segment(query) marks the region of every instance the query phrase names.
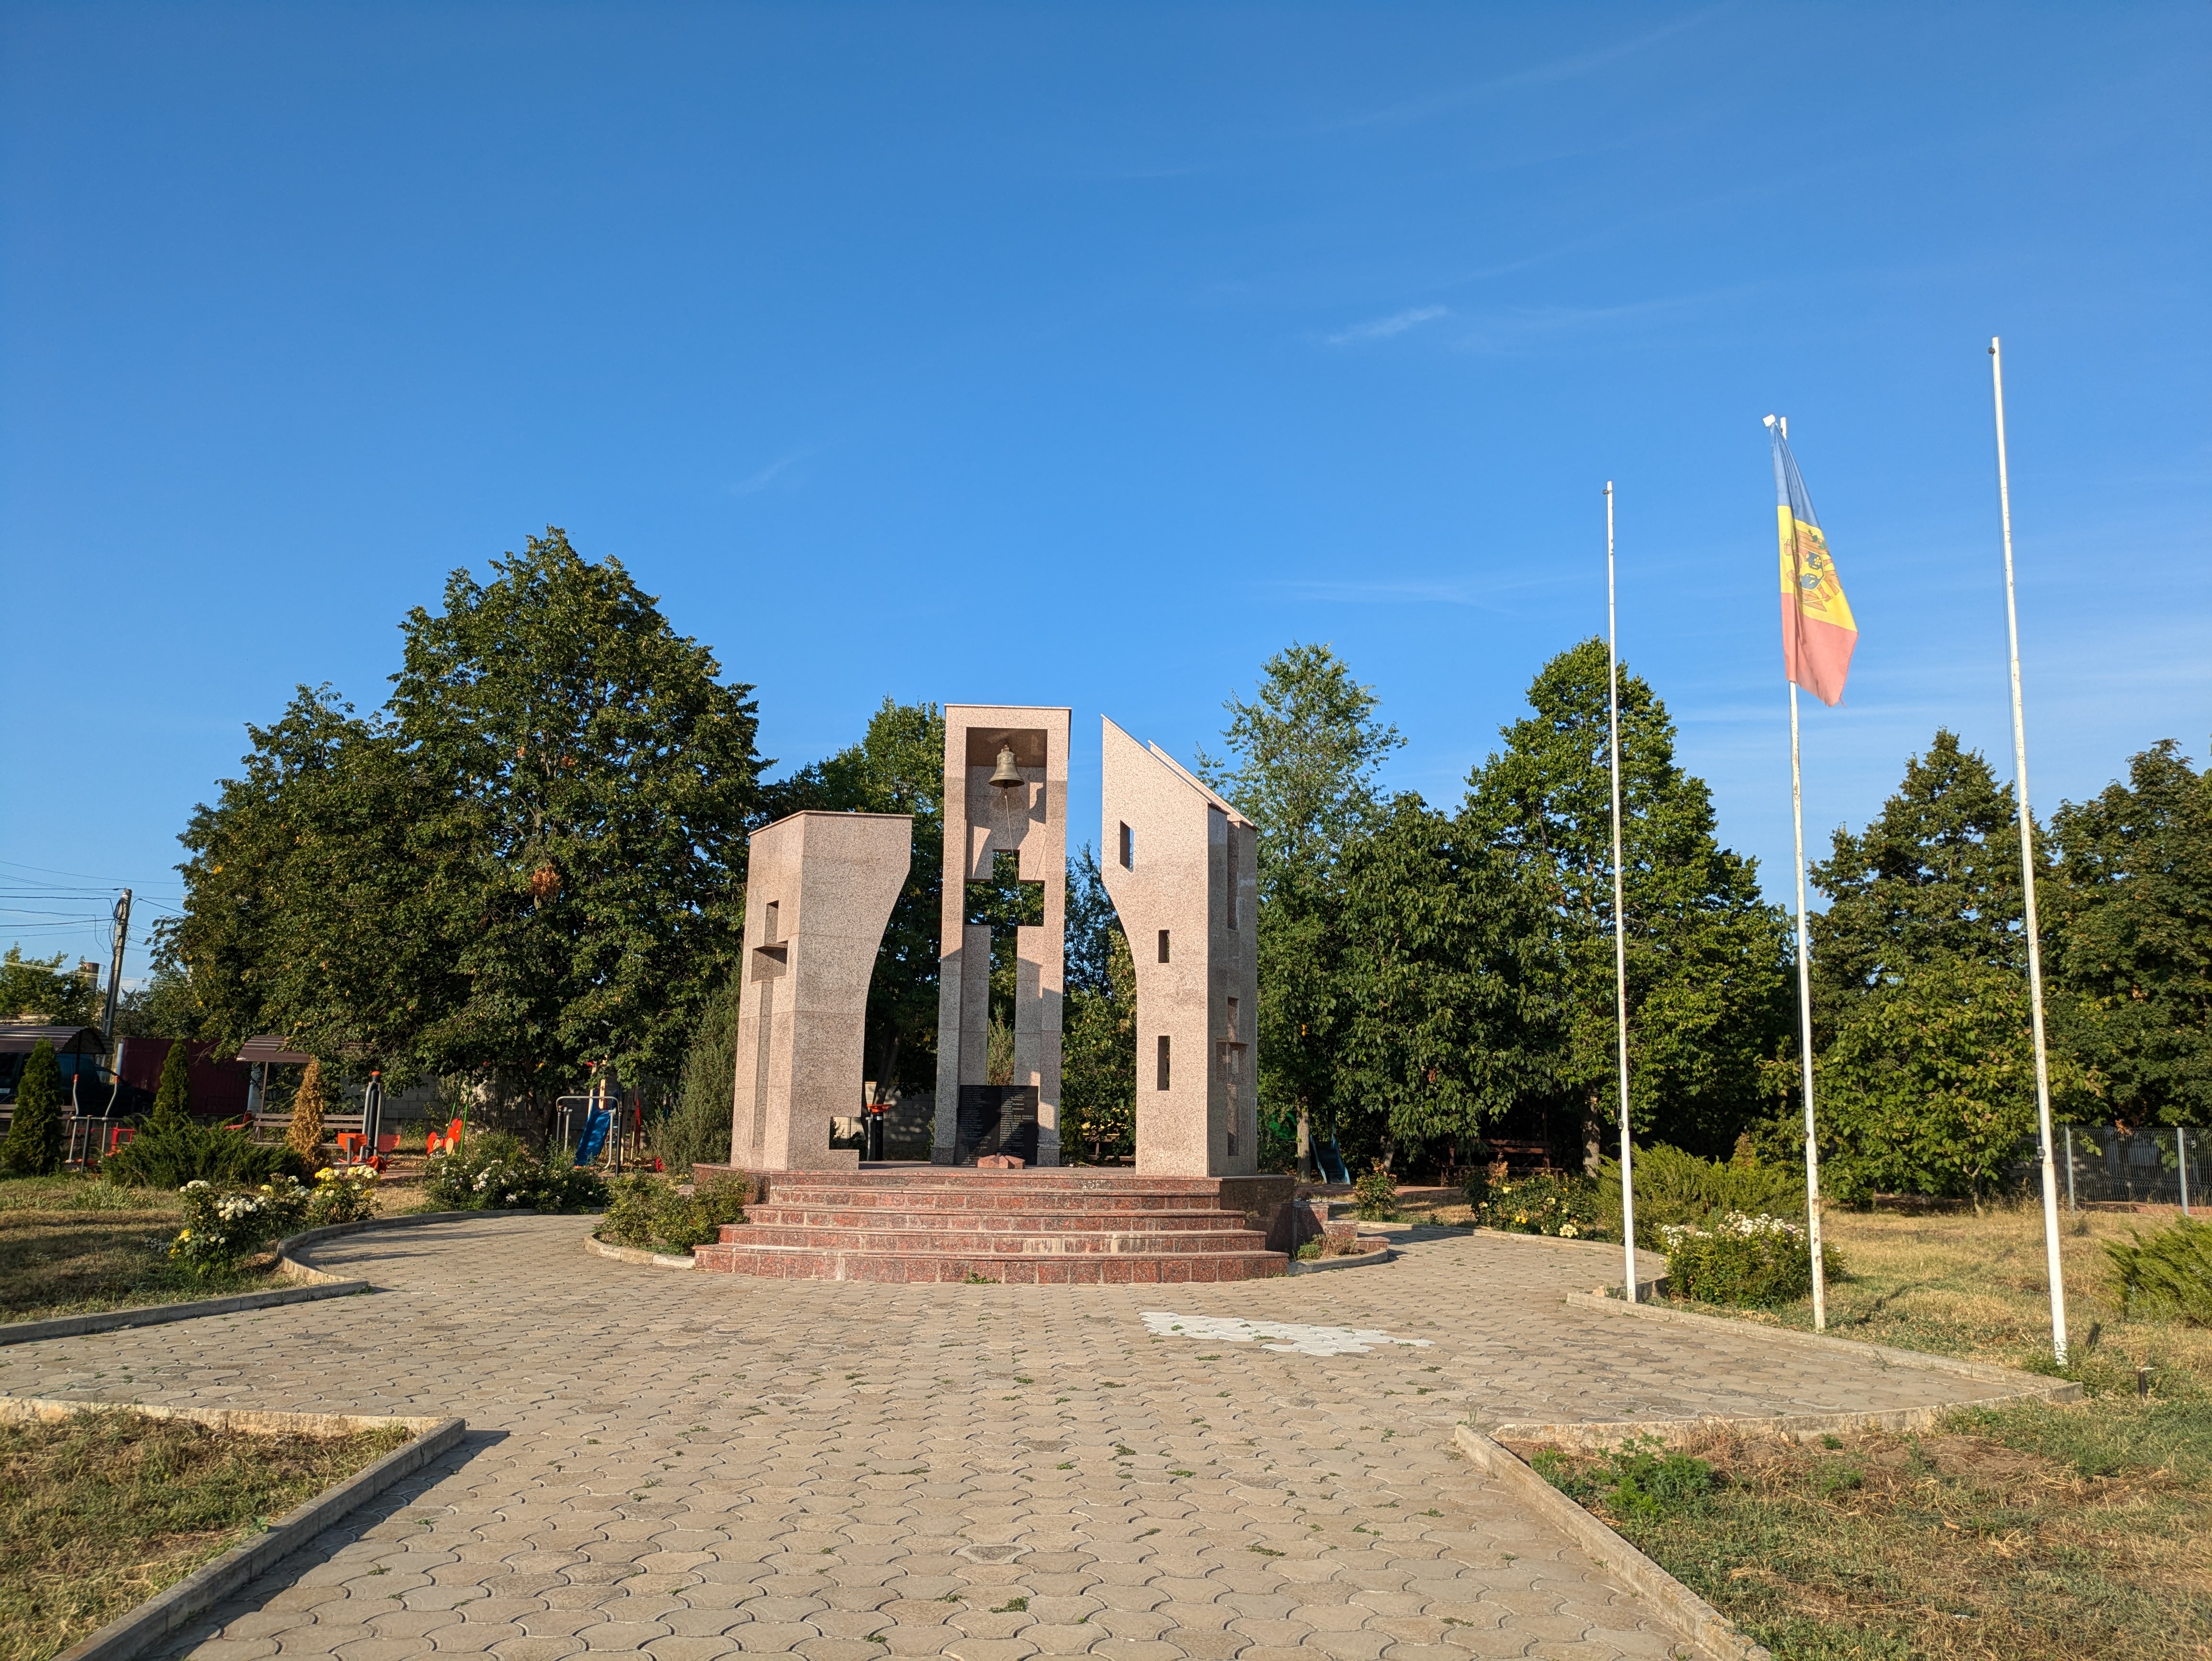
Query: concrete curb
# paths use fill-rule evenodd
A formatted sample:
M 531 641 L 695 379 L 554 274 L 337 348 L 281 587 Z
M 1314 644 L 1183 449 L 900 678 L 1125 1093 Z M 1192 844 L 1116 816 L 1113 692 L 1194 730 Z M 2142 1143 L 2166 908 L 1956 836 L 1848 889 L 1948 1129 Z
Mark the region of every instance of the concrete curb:
M 1332 1257 L 1325 1256 L 1310 1260 L 1291 1258 L 1286 1273 L 1292 1276 L 1367 1266 L 1389 1261 L 1395 1254 L 1391 1247 L 1385 1245 L 1364 1253 Z
M 1741 1634 L 1723 1615 L 1483 1432 L 1464 1424 L 1455 1428 L 1455 1444 L 1479 1469 L 1501 1482 L 1521 1505 L 1568 1536 L 1602 1568 L 1616 1575 L 1686 1633 L 1697 1651 L 1712 1661 L 1771 1661 L 1771 1652 Z
M 600 1256 L 633 1264 L 687 1270 L 696 1268 L 695 1258 L 689 1253 L 680 1255 L 656 1253 L 647 1250 L 617 1245 L 599 1240 L 595 1235 L 587 1233 L 582 1241 L 586 1250 Z
M 342 1277 L 313 1268 L 295 1257 L 295 1252 L 325 1241 L 374 1229 L 475 1220 L 500 1216 L 533 1216 L 538 1214 L 531 1208 L 418 1213 L 374 1218 L 309 1230 L 278 1242 L 278 1272 L 294 1279 L 313 1284 L 340 1284 Z
M 370 1292 L 368 1282 L 318 1275 L 318 1283 L 209 1299 L 23 1322 L 0 1325 L 0 1347 L 216 1316 Z
M 340 1483 L 303 1502 L 260 1534 L 246 1540 L 60 1654 L 55 1661 L 131 1661 L 358 1506 L 457 1445 L 466 1429 L 462 1418 L 364 1418 L 360 1416 L 155 1409 L 129 1403 L 59 1402 L 13 1397 L 0 1403 L 0 1417 L 58 1419 L 90 1411 L 115 1409 L 206 1423 L 222 1421 L 228 1428 L 271 1433 L 288 1431 L 342 1434 L 399 1423 L 415 1432 L 412 1440 Z
M 1929 1352 L 1912 1351 L 1868 1342 L 1641 1302 L 1631 1304 L 1617 1295 L 1618 1287 L 1600 1293 L 1570 1294 L 1565 1302 L 1591 1304 L 1608 1313 L 1705 1326 L 1741 1335 L 1747 1330 L 1791 1345 L 1832 1354 L 1849 1354 L 1887 1366 L 1949 1373 L 2011 1387 L 2010 1396 L 2040 1394 L 2053 1401 L 2077 1401 L 2082 1393 L 2078 1384 Z

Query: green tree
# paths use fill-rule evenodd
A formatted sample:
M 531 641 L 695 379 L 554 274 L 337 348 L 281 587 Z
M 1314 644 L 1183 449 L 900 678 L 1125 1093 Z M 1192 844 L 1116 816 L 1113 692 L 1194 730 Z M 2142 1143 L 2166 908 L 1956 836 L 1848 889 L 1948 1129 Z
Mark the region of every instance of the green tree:
M 149 1122 L 148 1129 L 166 1132 L 191 1128 L 191 1099 L 189 1076 L 191 1043 L 180 1039 L 170 1043 L 159 1078 L 154 1106 Z
M 325 1134 L 324 1117 L 328 1106 L 320 1060 L 311 1057 L 305 1066 L 293 1099 L 286 1145 L 304 1167 L 312 1171 L 319 1167 Z
M 937 1037 L 943 857 L 943 788 L 945 737 L 942 711 L 935 703 L 901 704 L 886 696 L 858 743 L 801 770 L 790 779 L 763 788 L 766 812 L 772 818 L 806 809 L 910 814 L 914 821 L 913 854 L 908 873 L 887 925 L 871 984 L 866 1019 L 868 1050 L 878 1084 L 934 1086 Z
M 1839 1199 L 1860 1198 L 1877 1191 L 1982 1197 L 2035 1130 L 2037 1112 L 2027 986 L 2023 975 L 1965 955 L 1946 953 L 1905 966 L 1895 979 L 1852 1001 L 1816 1065 L 1816 1090 L 1824 1150 L 1823 1180 Z M 2053 1057 L 2053 1091 L 2062 1099 L 2079 1093 L 2079 1078 L 2063 1056 Z
M 650 1132 L 653 1151 L 661 1159 L 674 1181 L 685 1181 L 694 1163 L 726 1164 L 731 1155 L 740 982 L 734 977 L 709 1001 L 683 1062 L 674 1103 L 666 1115 L 654 1122 Z
M 1546 1002 L 1542 921 L 1503 861 L 1464 835 L 1464 828 L 1409 793 L 1398 796 L 1370 827 L 1348 837 L 1338 853 L 1344 891 L 1337 999 L 1341 1015 L 1334 1095 L 1339 1120 L 1373 1119 L 1387 1169 L 1401 1143 L 1429 1144 L 1449 1139 L 1469 1145 L 1539 1079 L 1543 1037 L 1553 1025 Z
M 1340 1018 L 1337 955 L 1343 887 L 1337 860 L 1346 840 L 1376 818 L 1373 774 L 1404 739 L 1376 715 L 1378 700 L 1328 645 L 1295 642 L 1266 661 L 1255 697 L 1227 700 L 1226 759 L 1200 756 L 1200 774 L 1255 824 L 1258 832 L 1259 1085 L 1264 1110 L 1286 1106 L 1295 1114 L 1302 1147 L 1310 1136 L 1312 1116 L 1336 1098 Z
M 453 572 L 440 613 L 416 608 L 403 622 L 404 661 L 386 709 L 364 721 L 327 690 L 301 692 L 274 727 L 254 730 L 245 770 L 188 828 L 185 916 L 164 939 L 166 960 L 190 978 L 207 1031 L 227 1040 L 273 1030 L 313 1052 L 380 1065 L 390 1080 L 492 1069 L 498 1094 L 543 1129 L 555 1094 L 595 1062 L 610 1062 L 623 1079 L 673 1075 L 710 991 L 728 978 L 741 939 L 744 842 L 760 803 L 750 687 L 724 684 L 711 652 L 675 631 L 617 561 L 590 563 L 551 527 L 494 565 L 489 583 Z
M 3 1143 L 0 1141 L 0 1165 L 17 1177 L 53 1174 L 61 1168 L 64 1135 L 59 1110 L 63 1090 L 53 1044 L 42 1039 L 33 1045 L 16 1086 L 11 1122 Z
M 100 992 L 93 983 L 77 976 L 62 972 L 66 955 L 58 952 L 50 958 L 25 958 L 18 945 L 11 945 L 0 960 L 0 1019 L 82 1026 L 99 1024 Z
M 1708 787 L 1676 764 L 1674 726 L 1661 700 L 1623 665 L 1620 686 L 1632 1118 L 1635 1130 L 1698 1152 L 1725 1153 L 1771 1098 L 1772 1063 L 1788 1041 L 1785 917 L 1759 897 L 1754 861 L 1719 845 Z M 1552 1005 L 1564 1016 L 1534 1095 L 1548 1091 L 1579 1106 L 1584 1120 L 1585 1164 L 1595 1169 L 1607 1123 L 1617 1123 L 1618 1079 L 1606 644 L 1592 638 L 1547 662 L 1528 691 L 1534 715 L 1501 729 L 1506 745 L 1469 775 L 1465 835 L 1498 851 L 1547 921 Z
M 1899 979 L 1912 966 L 1957 959 L 2008 969 L 2025 977 L 2019 840 L 2013 792 L 1996 778 L 1980 753 L 1962 748 L 1955 734 L 1940 728 L 1925 755 L 1909 757 L 1900 788 L 1859 835 L 1836 830 L 1830 860 L 1809 866 L 1809 877 L 1830 904 L 1811 921 L 1817 1047 L 1829 1023 L 1846 1020 L 1850 1002 Z
M 2046 958 L 2056 989 L 2047 1012 L 2072 1055 L 2087 1068 L 2104 1115 L 2133 1122 L 2212 1126 L 2212 767 L 2199 773 L 2168 739 L 2131 758 L 2128 783 L 2115 783 L 2087 803 L 2062 806 L 2053 820 L 2060 882 L 2041 890 L 2052 946 Z
M 1061 1112 L 1063 1158 L 1101 1162 L 1134 1153 L 1135 1036 L 1135 981 L 1129 948 L 1103 887 L 1093 851 L 1086 843 L 1071 864 L 1067 910 L 1067 977 L 1064 1004 Z

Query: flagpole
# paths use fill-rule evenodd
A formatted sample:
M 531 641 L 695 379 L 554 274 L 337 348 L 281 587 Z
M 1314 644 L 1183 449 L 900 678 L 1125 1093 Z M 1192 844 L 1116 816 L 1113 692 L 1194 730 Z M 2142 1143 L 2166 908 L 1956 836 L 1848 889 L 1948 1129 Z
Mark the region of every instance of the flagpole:
M 1800 726 L 1796 681 L 1789 681 L 1791 770 L 1796 910 L 1796 954 L 1800 1012 L 1800 1038 L 1808 1196 L 1808 1238 L 1815 1330 L 1826 1330 L 1826 1291 L 1814 1080 L 1814 1050 L 1809 978 L 1810 947 L 1807 907 L 1806 867 L 1802 821 Z M 1765 424 L 1778 427 L 1783 442 L 1787 443 L 1787 417 L 1768 416 Z M 1783 478 L 1778 455 L 1778 483 Z
M 2055 1360 L 2063 1366 L 2069 1350 L 2058 1220 L 2033 851 L 2033 823 L 2030 806 L 2014 586 L 2000 341 L 1993 336 L 1989 350 L 1992 361 L 1993 392 L 2008 633 L 2010 688 L 2015 757 L 2016 797 L 2024 884 L 2025 918 L 2038 1105 L 2043 1205 Z
M 1627 1027 L 1620 749 L 1618 706 L 1617 623 L 1615 593 L 1614 502 L 1612 481 L 1607 480 L 1604 491 L 1607 512 L 1608 643 L 1608 705 L 1616 977 L 1621 1183 L 1625 1262 L 1625 1297 L 1632 1303 L 1638 1299 L 1638 1279 L 1636 1256 Z
M 1802 1079 L 1805 1121 L 1805 1159 L 1808 1189 L 1808 1220 L 1814 1329 L 1824 1332 L 1826 1324 L 1825 1266 L 1822 1246 L 1822 1205 L 1819 1181 L 1819 1162 L 1814 1110 L 1813 1043 L 1809 977 L 1810 949 L 1807 911 L 1804 841 L 1802 823 L 1798 688 L 1793 680 L 1790 684 L 1791 782 L 1796 857 L 1797 974 L 1799 995 Z

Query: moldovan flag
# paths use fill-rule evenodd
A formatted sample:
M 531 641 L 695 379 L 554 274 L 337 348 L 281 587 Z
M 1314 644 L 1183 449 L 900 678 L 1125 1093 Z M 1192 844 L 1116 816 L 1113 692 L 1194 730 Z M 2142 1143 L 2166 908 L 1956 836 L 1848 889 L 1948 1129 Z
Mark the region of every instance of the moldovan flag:
M 1805 689 L 1831 708 L 1841 700 L 1857 635 L 1856 625 L 1788 443 L 1778 423 L 1771 429 L 1777 487 L 1782 624 L 1786 679 Z

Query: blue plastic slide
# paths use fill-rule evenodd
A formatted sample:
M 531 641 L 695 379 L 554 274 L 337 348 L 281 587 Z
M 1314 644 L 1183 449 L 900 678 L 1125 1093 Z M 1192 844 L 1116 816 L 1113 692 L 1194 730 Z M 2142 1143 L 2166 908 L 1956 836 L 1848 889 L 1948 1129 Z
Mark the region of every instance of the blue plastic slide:
M 1316 1165 L 1327 1183 L 1334 1184 L 1348 1184 L 1351 1181 L 1347 1168 L 1333 1139 L 1313 1144 L 1313 1156 Z
M 612 1114 L 605 1109 L 594 1109 L 587 1116 L 585 1129 L 575 1153 L 574 1161 L 579 1167 L 596 1163 L 603 1153 L 611 1128 Z

